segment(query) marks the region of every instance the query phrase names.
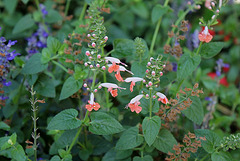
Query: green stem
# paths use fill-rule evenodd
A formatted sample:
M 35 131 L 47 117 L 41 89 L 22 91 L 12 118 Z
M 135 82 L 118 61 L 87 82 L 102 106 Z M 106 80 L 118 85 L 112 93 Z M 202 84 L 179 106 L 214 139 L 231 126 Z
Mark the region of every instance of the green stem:
M 110 110 L 109 103 L 109 93 L 106 87 L 105 89 L 105 94 L 106 98 L 107 110 L 108 112 Z M 107 83 L 107 78 L 106 77 L 107 73 L 105 69 L 103 75 L 103 79 L 104 83 Z M 104 54 L 104 49 L 102 46 L 102 55 L 106 56 Z M 113 50 L 112 49 L 112 51 L 113 51 Z M 111 52 L 111 51 L 110 50 L 110 52 Z
M 82 123 L 77 132 L 77 133 L 74 138 L 67 152 L 67 153 L 71 153 L 70 152 L 72 148 L 76 142 L 81 132 L 83 126 Z M 88 110 L 85 116 L 86 119 L 86 115 L 87 116 L 89 111 Z
M 199 54 L 201 47 L 203 43 L 202 41 L 201 41 L 197 51 L 196 54 L 197 56 Z
M 51 60 L 53 63 L 62 69 L 66 72 L 68 73 L 68 70 L 62 65 L 54 60 Z
M 149 95 L 150 99 L 149 112 L 149 116 L 151 119 L 152 115 L 152 89 L 150 89 L 150 97 Z
M 87 7 L 87 3 L 85 2 L 81 13 L 79 19 L 79 21 L 82 21 L 86 11 Z
M 151 44 L 150 48 L 149 57 L 152 56 L 153 52 L 153 51 L 155 44 L 159 29 L 160 29 L 161 24 L 162 20 L 162 15 L 159 19 L 155 29 Z M 169 0 L 165 0 L 164 6 L 165 8 L 168 4 Z
M 37 0 L 35 0 L 35 2 L 39 11 L 41 12 L 40 6 L 39 5 L 39 1 Z
M 64 17 L 66 17 L 67 16 L 70 5 L 71 0 L 67 0 L 67 2 L 65 10 Z
M 110 55 L 111 53 L 115 51 L 114 49 L 112 50 L 105 55 L 106 56 Z
M 200 161 L 204 161 L 210 154 L 208 154 L 204 156 Z

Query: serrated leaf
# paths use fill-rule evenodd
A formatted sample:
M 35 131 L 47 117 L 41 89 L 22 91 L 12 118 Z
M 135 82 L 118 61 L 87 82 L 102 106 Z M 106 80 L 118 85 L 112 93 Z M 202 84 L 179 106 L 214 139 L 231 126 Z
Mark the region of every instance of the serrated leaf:
M 113 57 L 122 58 L 124 58 L 133 54 L 135 54 L 136 51 L 134 41 L 129 39 L 115 39 L 113 43 L 114 52 L 112 54 Z
M 190 98 L 192 101 L 192 102 L 191 106 L 187 108 L 188 109 L 182 111 L 182 112 L 187 118 L 191 120 L 195 123 L 199 125 L 202 123 L 204 117 L 204 113 L 202 103 L 200 99 L 199 98 L 199 97 L 194 96 L 190 96 Z
M 61 45 L 61 42 L 57 39 L 53 37 L 49 36 L 47 39 L 47 46 L 50 52 L 54 54 L 56 54 L 56 52 L 60 49 Z
M 93 112 L 95 113 L 91 113 L 90 119 L 91 117 L 91 122 L 89 127 L 89 131 L 95 134 L 100 135 L 108 135 L 118 133 L 124 130 L 123 129 L 122 125 L 119 122 L 109 115 L 105 113 L 101 112 Z
M 64 83 L 62 88 L 59 100 L 61 100 L 65 99 L 69 97 L 75 93 L 82 87 L 83 81 L 81 80 L 75 80 L 74 77 L 69 77 Z
M 134 127 L 127 129 L 121 136 L 117 143 L 115 148 L 118 150 L 125 150 L 134 148 L 142 144 L 144 139 L 139 134 L 138 136 L 139 131 L 138 127 Z
M 31 15 L 30 14 L 26 14 L 28 15 L 23 16 L 17 23 L 14 27 L 13 32 L 13 34 L 16 34 L 24 31 L 30 28 L 35 24 L 34 20 L 33 20 Z
M 205 135 L 206 141 L 202 140 L 201 143 L 201 144 L 205 151 L 207 151 L 209 153 L 213 153 L 215 151 L 216 147 L 217 147 L 221 144 L 220 143 L 221 140 L 217 134 L 209 130 L 203 129 L 197 129 L 199 130 L 195 130 L 195 134 L 199 137 L 204 137 Z
M 159 19 L 161 17 L 168 12 L 169 8 L 168 6 L 165 7 L 159 4 L 158 4 L 153 8 L 151 18 L 153 23 L 157 22 Z
M 55 89 L 54 80 L 48 76 L 44 74 L 41 74 L 39 77 L 39 78 L 35 84 L 34 89 L 34 91 L 35 89 L 37 93 L 43 96 L 48 97 L 54 98 L 56 95 Z
M 203 58 L 208 59 L 212 58 L 213 57 L 219 53 L 220 53 L 220 52 L 224 46 L 226 44 L 223 42 L 211 42 L 207 43 L 204 43 L 202 46 L 201 51 L 200 49 L 200 54 Z
M 48 63 L 51 59 L 51 53 L 49 49 L 48 48 L 44 48 L 42 51 L 42 52 L 41 56 L 42 54 L 41 59 L 41 63 L 44 64 Z
M 27 62 L 24 66 L 22 72 L 24 74 L 35 74 L 41 72 L 46 69 L 47 69 L 48 65 L 49 64 L 42 64 L 41 61 L 41 54 L 39 53 L 35 54 L 27 61 Z
M 67 109 L 63 111 L 62 111 L 52 118 L 52 119 L 48 125 L 47 129 L 50 130 L 69 130 L 74 129 L 80 127 L 82 123 L 81 120 L 77 119 L 78 111 L 74 109 Z
M 161 120 L 159 116 L 155 116 L 151 118 L 147 117 L 145 117 L 142 124 L 143 134 L 146 141 L 149 146 L 151 146 L 154 142 L 159 132 L 161 125 Z
M 173 149 L 173 146 L 177 144 L 177 142 L 173 135 L 172 136 L 171 132 L 165 129 L 161 129 L 158 136 L 157 137 L 154 143 L 153 144 L 154 147 L 161 151 L 165 153 L 166 153 L 170 152 L 168 151 L 173 152 L 172 147 Z
M 0 129 L 8 131 L 10 130 L 10 126 L 9 126 L 5 123 L 1 121 L 0 124 Z
M 232 161 L 233 159 L 230 153 L 229 152 L 225 152 L 221 151 L 219 152 L 214 152 L 211 156 L 212 161 Z
M 178 63 L 177 75 L 177 79 L 180 80 L 186 79 L 188 76 L 192 74 L 192 73 L 197 67 L 200 64 L 201 60 L 201 56 L 197 55 L 191 56 L 189 52 L 185 52 L 181 57 Z
M 153 160 L 152 156 L 148 155 L 146 155 L 142 158 L 138 156 L 135 156 L 133 159 L 133 161 L 153 161 Z

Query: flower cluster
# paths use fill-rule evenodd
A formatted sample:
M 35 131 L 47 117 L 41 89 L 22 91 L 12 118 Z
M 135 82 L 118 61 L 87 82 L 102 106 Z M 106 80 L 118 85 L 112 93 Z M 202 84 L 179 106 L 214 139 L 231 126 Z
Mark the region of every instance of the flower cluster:
M 7 81 L 7 76 L 9 72 L 10 68 L 10 61 L 14 59 L 15 57 L 16 56 L 21 54 L 17 53 L 16 52 L 15 50 L 10 52 L 11 51 L 9 51 L 12 45 L 16 45 L 14 44 L 18 41 L 13 41 L 9 40 L 7 44 L 6 42 L 8 41 L 4 38 L 6 37 L 1 37 L 0 40 L 0 109 L 1 107 L 1 106 L 5 106 L 5 100 L 9 98 L 8 97 L 4 95 L 4 92 L 3 87 L 6 86 L 10 86 L 11 84 L 11 82 L 9 81 Z
M 220 144 L 220 145 L 223 149 L 225 151 L 229 151 L 227 150 L 231 149 L 235 150 L 236 148 L 240 148 L 240 133 L 239 133 L 235 135 L 231 134 L 230 136 L 226 137 L 223 138 Z
M 26 50 L 28 54 L 28 58 L 29 57 L 34 54 L 40 52 L 41 49 L 45 47 L 47 47 L 47 38 L 49 35 L 45 28 L 45 26 L 41 24 L 38 24 L 38 29 L 34 34 L 33 32 L 32 36 L 27 38 L 26 40 L 28 41 Z
M 175 55 L 179 57 L 182 53 L 182 49 L 179 43 L 180 40 L 184 40 L 185 39 L 184 32 L 185 34 L 188 30 L 188 21 L 183 20 L 181 23 L 181 25 L 179 27 L 174 25 L 172 27 L 177 29 L 178 30 L 176 34 L 175 35 L 173 31 L 169 32 L 168 31 L 168 36 L 175 39 L 175 43 L 173 47 L 169 46 L 171 45 L 166 44 L 164 47 L 164 53 L 167 54 Z
M 189 88 L 185 88 L 184 90 L 181 89 L 177 95 L 176 94 L 177 99 L 170 99 L 169 104 L 167 105 L 161 105 L 160 109 L 159 109 L 158 113 L 155 114 L 158 115 L 162 118 L 161 119 L 165 121 L 165 124 L 162 125 L 168 128 L 169 126 L 168 122 L 176 121 L 177 119 L 177 114 L 180 114 L 182 110 L 184 110 L 191 106 L 192 102 L 192 100 L 188 97 L 192 96 L 196 96 L 199 97 L 199 93 L 204 93 L 202 92 L 204 91 L 196 89 L 198 88 L 198 84 L 196 83 L 193 88 L 194 89 Z M 180 95 L 181 93 L 181 97 Z
M 173 160 L 177 161 L 178 160 L 187 161 L 190 156 L 190 152 L 192 153 L 196 153 L 199 147 L 201 147 L 201 140 L 206 140 L 205 137 L 201 137 L 197 138 L 195 134 L 189 132 L 187 136 L 186 134 L 183 139 L 183 143 L 185 144 L 180 144 L 174 145 L 173 150 L 175 151 L 174 153 L 168 152 L 168 155 L 171 156 L 164 159 L 168 161 L 173 161 Z

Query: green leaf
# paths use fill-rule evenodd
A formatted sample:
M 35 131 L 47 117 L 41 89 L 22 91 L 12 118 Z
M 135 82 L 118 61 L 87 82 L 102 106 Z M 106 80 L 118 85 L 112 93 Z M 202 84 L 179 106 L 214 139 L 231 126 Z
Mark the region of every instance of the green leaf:
M 153 161 L 153 160 L 152 156 L 148 155 L 146 155 L 142 158 L 138 156 L 135 156 L 133 159 L 133 161 Z
M 49 64 L 42 64 L 41 61 L 41 54 L 39 53 L 35 54 L 27 61 L 27 62 L 24 66 L 22 72 L 24 74 L 35 74 L 41 72 L 46 69 L 47 69 L 48 65 Z
M 51 53 L 49 49 L 47 48 L 45 48 L 42 50 L 41 63 L 44 64 L 48 63 L 51 59 Z
M 116 159 L 124 159 L 131 156 L 133 152 L 133 150 L 120 150 L 116 152 Z
M 22 146 L 19 144 L 15 145 L 15 146 L 11 148 L 11 155 L 12 159 L 14 159 L 18 161 L 26 161 L 27 159 L 27 157 Z
M 206 141 L 203 141 L 202 139 L 201 144 L 205 151 L 207 151 L 209 153 L 213 153 L 215 151 L 216 147 L 217 147 L 221 144 L 220 143 L 221 140 L 217 134 L 209 130 L 203 129 L 197 129 L 199 130 L 195 130 L 195 134 L 199 137 L 204 137 L 205 135 Z
M 134 41 L 129 39 L 115 39 L 113 43 L 114 52 L 112 54 L 113 57 L 116 57 L 122 59 L 120 58 L 124 58 L 133 54 L 136 52 L 135 45 Z
M 22 32 L 32 27 L 35 23 L 33 19 L 32 18 L 31 14 L 28 14 L 24 16 L 18 21 L 13 30 L 13 34 L 21 33 Z
M 81 121 L 77 119 L 78 111 L 74 109 L 67 109 L 63 111 L 62 111 L 52 118 L 52 119 L 48 125 L 47 129 L 50 130 L 69 130 L 74 129 L 80 127 L 82 123 Z
M 171 132 L 165 129 L 161 129 L 158 136 L 157 137 L 154 143 L 153 142 L 153 146 L 159 150 L 160 151 L 165 152 L 163 153 L 173 152 L 173 150 L 172 149 L 175 144 L 177 144 L 177 142 L 173 135 L 172 136 Z
M 22 0 L 23 3 L 26 4 L 30 1 L 28 0 Z
M 62 16 L 60 15 L 58 11 L 51 9 L 52 10 L 48 11 L 48 15 L 47 13 L 45 20 L 47 23 L 55 23 L 62 20 Z
M 62 88 L 59 100 L 61 100 L 65 99 L 69 97 L 75 93 L 82 87 L 83 81 L 81 80 L 75 80 L 74 77 L 69 77 L 64 83 Z
M 83 149 L 79 150 L 78 156 L 83 160 L 88 160 L 88 159 L 92 153 L 92 149 Z
M 61 42 L 57 39 L 53 37 L 49 36 L 47 39 L 47 46 L 51 53 L 56 54 L 56 52 L 60 49 L 61 45 Z
M 4 5 L 7 11 L 11 14 L 13 14 L 16 8 L 18 0 L 4 0 Z
M 230 153 L 229 152 L 225 152 L 221 151 L 219 152 L 214 152 L 211 156 L 212 161 L 232 161 L 233 159 Z
M 2 150 L 4 150 L 13 146 L 16 142 L 17 136 L 15 132 L 14 135 L 13 133 L 10 137 L 4 138 L 0 141 L 1 144 L 2 142 L 1 149 Z M 3 142 L 4 141 L 6 142 Z
M 204 43 L 202 46 L 200 53 L 201 56 L 206 59 L 209 59 L 213 57 L 219 53 L 220 53 L 220 52 L 224 46 L 226 44 L 223 42 L 211 42 L 207 43 Z
M 177 75 L 177 79 L 180 80 L 186 79 L 188 76 L 192 74 L 192 73 L 197 67 L 200 63 L 201 61 L 201 57 L 198 55 L 191 56 L 190 54 L 190 50 L 189 52 L 185 52 L 181 57 L 178 63 Z
M 88 72 L 85 68 L 85 70 L 82 69 L 80 65 L 75 65 L 74 68 L 74 76 L 72 76 L 76 79 L 74 80 L 81 80 L 82 78 L 82 80 L 87 78 Z
M 126 150 L 134 148 L 142 144 L 144 140 L 139 134 L 138 136 L 139 131 L 138 127 L 134 127 L 127 129 L 121 136 L 116 145 L 116 149 L 119 150 Z
M 160 18 L 161 17 L 168 12 L 169 8 L 170 7 L 166 6 L 165 7 L 159 4 L 158 4 L 156 5 L 155 5 L 154 9 L 153 7 L 151 18 L 153 23 L 157 22 Z
M 8 131 L 10 130 L 10 126 L 9 126 L 5 123 L 2 121 L 0 123 L 0 129 Z
M 141 112 L 142 114 L 146 114 L 149 113 L 149 106 L 150 100 L 148 99 L 141 99 L 140 102 L 141 103 L 140 106 L 142 107 L 142 111 Z M 152 112 L 155 113 L 159 111 L 159 103 L 157 99 L 154 99 L 152 105 Z
M 139 2 L 133 5 L 130 5 L 131 9 L 135 14 L 144 19 L 146 19 L 150 16 L 149 15 L 148 9 L 145 3 Z
M 159 132 L 161 125 L 161 120 L 159 116 L 155 116 L 151 118 L 147 117 L 145 117 L 142 124 L 143 134 L 146 141 L 149 146 L 151 146 L 154 142 Z
M 61 161 L 61 158 L 58 156 L 56 155 L 52 157 L 50 161 Z
M 131 70 L 134 74 L 134 76 L 139 77 L 144 77 L 145 76 L 146 68 L 147 70 L 146 63 L 148 62 L 144 61 L 140 63 L 139 61 L 134 61 L 131 66 Z
M 48 97 L 54 98 L 56 95 L 55 89 L 54 80 L 48 76 L 44 74 L 41 74 L 34 87 L 34 91 L 35 89 L 37 93 L 43 96 Z
M 91 122 L 89 127 L 89 131 L 95 134 L 100 135 L 108 135 L 118 133 L 124 130 L 123 129 L 122 125 L 119 122 L 109 115 L 105 113 L 101 112 L 93 112 L 95 113 L 91 113 L 90 119 L 91 117 Z
M 191 106 L 187 108 L 188 109 L 182 111 L 182 112 L 187 118 L 191 120 L 195 123 L 199 125 L 202 123 L 204 117 L 204 113 L 202 103 L 200 99 L 199 98 L 199 97 L 194 96 L 190 96 L 190 98 L 192 101 L 192 102 Z

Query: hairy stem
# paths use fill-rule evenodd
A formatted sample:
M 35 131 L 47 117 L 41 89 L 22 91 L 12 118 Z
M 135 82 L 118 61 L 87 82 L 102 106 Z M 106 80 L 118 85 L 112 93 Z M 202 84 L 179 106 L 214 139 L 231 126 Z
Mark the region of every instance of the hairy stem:
M 150 97 L 149 95 L 150 99 L 149 110 L 149 116 L 151 119 L 152 115 L 152 89 L 150 89 Z

